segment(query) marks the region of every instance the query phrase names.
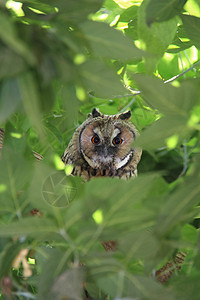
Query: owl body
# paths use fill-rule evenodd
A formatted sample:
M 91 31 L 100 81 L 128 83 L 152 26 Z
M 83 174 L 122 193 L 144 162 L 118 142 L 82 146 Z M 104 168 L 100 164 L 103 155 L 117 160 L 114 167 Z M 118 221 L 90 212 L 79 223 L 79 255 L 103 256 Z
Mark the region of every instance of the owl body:
M 94 108 L 92 112 L 88 117 L 76 130 L 71 140 L 62 157 L 64 163 L 73 165 L 72 175 L 81 176 L 84 180 L 88 180 L 89 178 L 102 176 L 124 178 L 129 178 L 137 175 L 137 165 L 140 159 L 142 151 L 139 149 L 132 146 L 135 139 L 139 134 L 134 125 L 127 120 L 132 116 L 130 111 L 116 115 L 104 115 Z

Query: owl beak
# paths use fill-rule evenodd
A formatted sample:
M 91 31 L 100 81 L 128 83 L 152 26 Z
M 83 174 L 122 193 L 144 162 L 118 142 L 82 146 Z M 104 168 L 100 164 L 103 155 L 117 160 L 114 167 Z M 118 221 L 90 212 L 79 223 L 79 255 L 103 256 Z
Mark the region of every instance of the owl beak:
M 105 157 L 109 156 L 108 155 L 108 150 L 106 146 L 104 146 L 103 151 L 104 158 Z

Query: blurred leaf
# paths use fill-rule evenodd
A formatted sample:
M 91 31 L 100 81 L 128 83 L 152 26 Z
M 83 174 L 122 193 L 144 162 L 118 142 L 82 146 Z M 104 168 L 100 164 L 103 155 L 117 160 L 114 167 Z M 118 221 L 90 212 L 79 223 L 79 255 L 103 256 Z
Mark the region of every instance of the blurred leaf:
M 19 82 L 15 79 L 10 79 L 8 80 L 3 82 L 1 87 L 0 94 L 0 123 L 1 123 L 5 122 L 7 118 L 19 108 L 19 105 L 21 101 L 21 97 L 19 88 L 18 83 Z
M 32 72 L 28 72 L 19 77 L 19 80 L 20 92 L 22 99 L 24 108 L 31 121 L 33 126 L 35 126 L 36 129 L 37 127 L 38 134 L 39 132 L 42 137 L 43 133 L 41 120 L 39 102 L 40 100 L 38 88 L 34 77 L 31 73 Z
M 0 80 L 4 79 L 5 78 L 9 78 L 15 76 L 19 73 L 24 70 L 26 65 L 22 57 L 10 49 L 5 47 L 0 47 L 0 66 L 1 64 L 0 73 Z
M 124 281 L 125 281 L 123 271 L 121 271 L 121 274 L 109 274 L 109 276 L 99 278 L 97 281 L 98 286 L 105 292 L 103 293 L 109 294 L 114 300 L 117 295 L 118 297 L 118 291 L 119 285 L 122 285 L 122 289 L 123 289 Z
M 17 236 L 29 235 L 33 236 L 38 237 L 42 234 L 46 233 L 46 234 L 51 232 L 52 233 L 58 232 L 58 228 L 55 224 L 53 220 L 48 219 L 44 217 L 30 216 L 32 217 L 27 217 L 11 223 L 4 225 L 1 226 L 0 235 L 1 237 L 10 236 L 12 237 Z
M 21 40 L 19 38 L 17 35 L 15 27 L 13 22 L 7 15 L 2 12 L 0 12 L 0 24 L 1 22 L 0 31 L 0 38 L 10 47 L 19 54 L 23 56 L 27 61 L 28 63 L 32 65 L 35 63 L 35 59 L 31 52 L 28 48 L 26 44 Z
M 167 0 L 169 1 L 161 0 L 150 0 L 147 6 L 146 11 L 146 21 L 149 26 L 154 22 L 161 22 L 166 21 L 172 18 L 176 15 L 180 13 L 183 8 L 183 7 L 187 1 L 188 0 Z
M 182 42 L 179 37 L 174 41 L 171 43 L 173 44 L 171 45 L 176 46 L 172 48 L 170 45 L 167 51 L 167 53 L 180 53 L 178 52 L 183 51 L 191 47 L 192 45 L 191 41 Z
M 181 87 L 177 88 L 170 85 L 165 84 L 159 79 L 146 76 L 142 75 L 134 75 L 134 78 L 138 85 L 140 90 L 142 91 L 148 104 L 152 105 L 153 107 L 157 109 L 161 112 L 167 115 L 180 115 L 180 117 L 185 117 L 189 116 L 189 112 L 190 110 L 196 102 L 198 98 L 197 90 L 195 85 L 190 82 L 186 82 L 182 83 Z
M 128 0 L 130 1 L 124 0 L 112 0 L 112 2 L 116 2 L 119 6 L 125 9 L 126 8 L 130 7 L 131 6 L 136 2 L 138 1 L 132 0 Z
M 150 258 L 157 252 L 158 248 L 158 242 L 151 232 L 147 230 L 141 230 L 130 232 L 126 234 L 119 240 L 119 248 L 125 256 L 126 262 L 130 262 L 134 259 L 138 258 L 139 259 L 144 259 L 148 260 Z
M 150 187 L 156 176 L 153 174 L 148 176 L 141 176 L 134 181 L 124 182 L 118 180 L 106 179 L 106 182 L 103 178 L 96 180 L 95 185 L 94 185 L 93 181 L 87 183 L 86 189 L 85 206 L 90 207 L 91 215 L 99 208 L 102 212 L 102 222 L 99 227 L 103 229 L 101 234 L 103 239 L 110 239 L 119 238 L 125 234 L 123 233 L 133 229 L 138 230 L 142 228 L 147 228 L 152 225 L 154 215 L 153 211 L 149 209 L 145 210 L 141 204 Z M 117 184 L 117 194 L 116 191 L 116 182 Z M 104 194 L 102 194 L 102 190 L 104 190 Z M 95 203 L 92 199 L 96 199 Z M 88 216 L 87 212 L 86 216 Z
M 147 278 L 142 276 L 137 275 L 133 276 L 122 271 L 117 274 L 111 275 L 110 274 L 107 278 L 103 277 L 98 280 L 98 284 L 105 293 L 109 293 L 115 300 L 120 299 L 118 294 L 123 291 L 122 299 L 126 300 L 138 298 L 141 299 L 149 298 L 151 294 L 150 299 L 160 300 L 160 296 L 161 298 L 166 300 L 169 298 L 175 300 L 175 296 L 172 291 L 168 289 L 165 291 L 164 287 L 151 278 Z
M 200 31 L 200 18 L 194 16 L 186 15 L 181 15 L 181 17 L 185 31 L 187 32 L 188 36 L 197 48 L 200 48 L 200 43 L 199 39 Z
M 128 22 L 133 21 L 133 19 L 137 17 L 138 9 L 139 7 L 136 5 L 132 5 L 134 6 L 131 6 L 124 10 L 120 15 L 119 22 Z
M 151 73 L 153 72 L 158 61 L 162 56 L 170 43 L 172 42 L 176 32 L 177 27 L 177 23 L 175 19 L 173 19 L 160 23 L 153 23 L 151 27 L 148 27 L 146 23 L 146 8 L 149 2 L 149 0 L 144 0 L 141 5 L 139 9 L 138 16 L 138 29 L 139 39 L 140 39 L 145 43 L 146 49 L 151 55 L 150 56 L 146 58 L 146 63 L 147 73 Z
M 71 269 L 67 270 L 60 275 L 54 282 L 53 286 L 51 287 L 50 294 L 50 299 L 61 299 L 65 297 L 70 300 L 78 299 L 82 299 L 82 293 L 83 277 L 83 273 L 81 269 L 79 268 L 73 268 L 75 269 Z
M 25 6 L 26 8 L 27 6 L 32 8 L 38 11 L 35 11 L 36 14 L 37 12 L 40 17 L 41 15 L 40 11 L 41 12 L 45 13 L 43 14 L 48 14 L 55 13 L 56 11 L 55 7 L 51 6 L 51 3 L 53 1 L 48 1 L 50 2 L 49 4 L 47 3 L 42 3 L 46 1 L 42 1 L 34 0 L 36 1 L 27 0 L 23 0 L 20 2 L 24 3 L 23 6 L 23 11 Z
M 80 66 L 83 81 L 89 91 L 94 91 L 95 95 L 96 95 L 103 98 L 108 98 L 113 96 L 117 94 L 125 94 L 126 90 L 120 81 L 120 79 L 112 69 L 108 68 L 105 64 L 100 61 L 95 60 L 91 60 Z
M 174 275 L 172 282 L 172 287 L 176 292 L 177 297 L 180 299 L 184 298 L 184 299 L 188 300 L 192 298 L 194 300 L 198 300 L 199 298 L 198 283 L 200 279 L 200 278 L 199 274 L 193 274 L 187 275 L 179 277 L 177 279 Z
M 194 180 L 194 178 L 190 179 L 192 180 L 188 180 L 187 184 L 181 186 L 169 197 L 167 202 L 166 203 L 162 208 L 158 217 L 158 219 L 156 227 L 156 231 L 159 236 L 163 235 L 170 231 L 173 227 L 181 221 L 187 221 L 187 211 L 193 209 L 194 205 L 199 203 L 200 199 L 200 188 L 198 184 L 198 180 Z
M 163 118 L 159 120 L 154 123 L 142 133 L 142 135 L 138 138 L 136 143 L 145 149 L 151 150 L 152 149 L 157 149 L 157 148 L 165 146 L 165 142 L 167 138 L 168 138 L 174 134 L 178 134 L 181 141 L 184 137 L 186 138 L 189 131 L 190 130 L 186 127 L 187 121 L 186 117 L 178 116 L 179 117 L 168 116 L 168 118 Z
M 0 259 L 0 278 L 1 278 L 6 275 L 4 274 L 9 274 L 10 271 L 12 266 L 12 263 L 14 259 L 22 248 L 23 245 L 22 244 L 18 242 L 13 242 L 15 243 L 10 243 L 6 246 L 4 250 L 1 254 Z
M 49 178 L 50 179 L 52 174 L 56 174 L 56 172 L 53 168 L 41 161 L 40 163 L 36 162 L 35 163 L 32 168 L 33 168 L 33 177 L 28 190 L 29 200 L 33 207 L 35 207 L 41 211 L 43 214 L 44 210 L 46 212 L 51 212 L 53 211 L 55 207 L 49 204 L 52 204 L 48 202 L 47 202 L 42 193 L 44 184 L 48 179 Z
M 66 22 L 70 21 L 75 23 L 79 23 L 86 19 L 88 15 L 96 12 L 101 7 L 103 0 L 75 0 L 77 1 L 71 0 L 60 0 L 59 2 L 56 0 L 51 0 L 51 5 L 58 8 L 58 18 L 62 21 Z M 47 0 L 45 0 L 46 3 L 50 2 Z
M 77 118 L 77 112 L 80 105 L 80 101 L 78 101 L 76 93 L 76 88 L 74 84 L 70 80 L 70 82 L 63 84 L 59 94 L 58 96 L 61 100 L 61 103 L 63 103 L 63 106 L 65 110 L 66 121 L 65 122 L 67 128 L 74 128 L 75 122 L 75 121 Z
M 181 241 L 188 243 L 189 243 L 195 247 L 197 243 L 198 239 L 198 232 L 195 227 L 189 224 L 185 224 L 182 229 L 182 237 Z
M 32 171 L 29 163 L 21 156 L 12 149 L 8 147 L 4 147 L 1 160 L 0 161 L 0 181 L 6 188 L 1 192 L 0 197 L 1 209 L 4 210 L 14 212 L 20 215 L 23 206 L 21 196 L 24 188 L 26 188 L 27 184 L 31 178 Z
M 60 132 L 54 125 L 49 122 L 46 122 L 45 125 L 52 134 L 57 138 L 61 145 L 62 145 L 63 141 L 63 140 L 62 136 Z
M 142 51 L 136 48 L 132 40 L 125 36 L 119 31 L 113 28 L 106 24 L 98 22 L 91 22 L 82 23 L 81 27 L 85 35 L 88 39 L 91 45 L 93 52 L 98 56 L 106 58 L 119 59 L 123 61 L 133 60 L 134 59 L 142 56 Z
M 42 267 L 42 270 L 39 283 L 37 299 L 44 299 L 48 296 L 49 299 L 62 299 L 62 297 L 67 295 L 70 299 L 80 299 L 78 298 L 70 298 L 71 295 L 67 294 L 71 291 L 71 285 L 77 284 L 77 285 L 73 292 L 74 295 L 78 295 L 80 292 L 80 281 L 83 275 L 80 269 L 69 269 L 68 265 L 71 252 L 69 248 L 68 251 L 64 252 L 54 248 L 48 250 L 47 255 L 45 260 L 41 263 Z M 72 277 L 69 279 L 70 273 Z M 65 284 L 63 284 L 63 280 L 65 280 Z M 73 283 L 72 279 L 75 279 Z M 64 285 L 62 287 L 60 285 Z

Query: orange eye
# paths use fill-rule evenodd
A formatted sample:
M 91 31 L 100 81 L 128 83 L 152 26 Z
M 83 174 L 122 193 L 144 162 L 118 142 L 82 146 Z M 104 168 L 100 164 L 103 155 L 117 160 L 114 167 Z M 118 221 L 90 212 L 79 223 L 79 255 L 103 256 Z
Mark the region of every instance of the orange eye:
M 115 137 L 112 142 L 113 142 L 114 145 L 118 145 L 122 143 L 124 141 L 119 137 Z
M 97 136 L 93 136 L 91 140 L 93 144 L 99 144 L 100 142 L 100 138 Z

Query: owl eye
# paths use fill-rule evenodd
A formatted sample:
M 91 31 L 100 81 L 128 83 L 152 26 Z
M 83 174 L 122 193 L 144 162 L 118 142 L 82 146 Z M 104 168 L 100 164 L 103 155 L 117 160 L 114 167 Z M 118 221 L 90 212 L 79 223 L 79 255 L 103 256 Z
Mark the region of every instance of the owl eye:
M 122 143 L 124 141 L 119 137 L 115 137 L 112 142 L 114 145 L 118 145 Z
M 93 144 L 99 144 L 100 142 L 100 138 L 99 137 L 95 135 L 96 136 L 93 136 L 91 140 Z

